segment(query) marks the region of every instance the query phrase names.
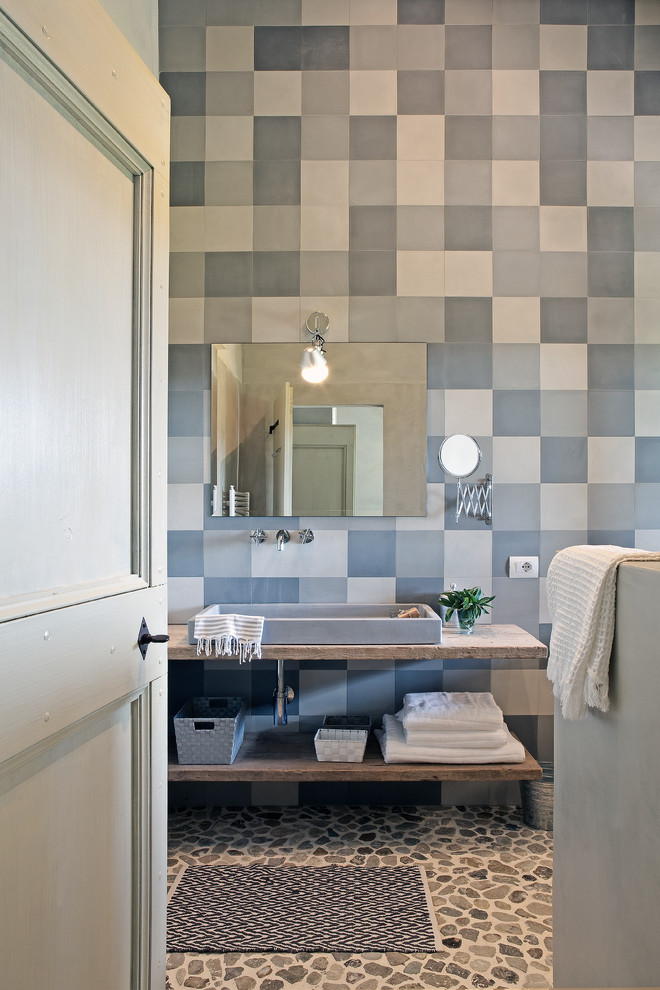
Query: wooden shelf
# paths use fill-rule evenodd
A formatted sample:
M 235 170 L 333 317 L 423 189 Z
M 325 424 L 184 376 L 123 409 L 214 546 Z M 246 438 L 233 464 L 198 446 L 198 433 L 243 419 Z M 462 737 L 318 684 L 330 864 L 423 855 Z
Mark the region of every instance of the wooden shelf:
M 204 781 L 208 782 L 239 781 L 426 781 L 507 780 L 538 779 L 542 776 L 541 767 L 526 749 L 524 762 L 512 764 L 385 764 L 377 740 L 370 733 L 363 763 L 334 763 L 317 761 L 312 733 L 298 733 L 275 730 L 256 734 L 247 734 L 234 763 L 230 765 L 179 765 L 175 753 L 170 755 L 168 776 L 170 781 Z

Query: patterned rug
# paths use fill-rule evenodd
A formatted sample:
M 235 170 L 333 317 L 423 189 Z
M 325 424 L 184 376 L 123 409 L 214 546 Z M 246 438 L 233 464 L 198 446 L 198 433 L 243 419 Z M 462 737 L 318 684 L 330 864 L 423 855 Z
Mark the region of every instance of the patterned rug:
M 167 951 L 207 953 L 249 952 L 397 952 L 432 953 L 441 947 L 424 872 L 416 866 L 366 868 L 343 866 L 338 867 L 194 866 L 186 866 L 170 891 L 168 906 Z

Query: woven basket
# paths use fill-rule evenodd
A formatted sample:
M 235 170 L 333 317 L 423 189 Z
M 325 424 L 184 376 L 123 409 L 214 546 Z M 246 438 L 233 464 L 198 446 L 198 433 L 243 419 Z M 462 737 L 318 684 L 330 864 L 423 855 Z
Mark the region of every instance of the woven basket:
M 232 764 L 244 739 L 245 703 L 243 698 L 234 697 L 208 698 L 190 698 L 174 717 L 174 724 L 179 764 Z
M 520 780 L 522 804 L 523 822 L 531 828 L 553 831 L 554 770 L 554 763 L 539 762 L 543 772 L 542 778 L 537 780 Z
M 318 729 L 314 738 L 317 760 L 321 762 L 342 762 L 357 763 L 363 760 L 368 734 L 368 729 L 330 728 Z

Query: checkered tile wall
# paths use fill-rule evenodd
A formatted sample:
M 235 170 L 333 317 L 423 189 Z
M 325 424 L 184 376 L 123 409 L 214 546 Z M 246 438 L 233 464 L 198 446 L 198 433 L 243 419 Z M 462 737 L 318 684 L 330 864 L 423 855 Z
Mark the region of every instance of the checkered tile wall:
M 660 549 L 660 2 L 654 0 L 227 0 L 160 0 L 162 83 L 172 97 L 172 200 L 169 571 L 172 620 L 183 621 L 208 602 L 435 600 L 447 583 L 478 584 L 496 597 L 493 621 L 516 623 L 548 639 L 545 575 L 553 553 L 567 545 L 591 541 Z M 332 340 L 428 341 L 428 512 L 425 518 L 287 520 L 290 529 L 311 525 L 316 542 L 272 552 L 277 520 L 261 520 L 272 541 L 255 547 L 246 533 L 255 521 L 213 519 L 209 514 L 210 343 L 220 341 L 297 341 L 307 313 L 319 309 L 331 316 Z M 325 707 L 356 712 L 377 696 L 383 710 L 399 704 L 403 685 L 428 683 L 428 666 L 365 672 L 346 665 L 300 670 L 300 720 L 309 727 Z M 482 663 L 479 669 L 438 671 L 434 684 L 475 684 L 498 693 L 529 747 L 547 759 L 551 743 L 552 706 L 542 670 Z M 477 436 L 494 479 L 494 525 L 454 523 L 453 490 L 436 464 L 442 436 L 458 431 Z M 509 554 L 539 554 L 541 579 L 511 582 L 504 571 Z M 264 673 L 255 667 L 245 689 L 256 699 Z M 215 685 L 218 671 L 209 664 L 204 677 Z

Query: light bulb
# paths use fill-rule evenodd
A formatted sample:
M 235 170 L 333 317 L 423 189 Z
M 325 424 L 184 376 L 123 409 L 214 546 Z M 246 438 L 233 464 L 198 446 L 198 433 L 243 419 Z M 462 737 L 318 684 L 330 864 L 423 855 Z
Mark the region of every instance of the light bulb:
M 328 368 L 326 358 L 318 346 L 310 346 L 304 350 L 301 365 L 301 373 L 303 378 L 310 383 L 318 383 L 324 381 L 328 375 Z

